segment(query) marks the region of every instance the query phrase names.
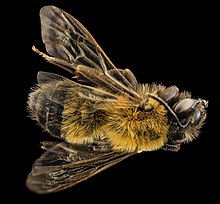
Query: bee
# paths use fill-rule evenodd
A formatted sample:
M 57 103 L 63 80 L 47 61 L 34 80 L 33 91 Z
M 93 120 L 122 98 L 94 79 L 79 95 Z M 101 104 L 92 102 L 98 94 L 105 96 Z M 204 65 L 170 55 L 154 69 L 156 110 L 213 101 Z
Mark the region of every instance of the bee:
M 57 74 L 41 71 L 37 75 L 38 83 L 33 86 L 28 96 L 27 108 L 31 118 L 52 136 L 59 138 L 61 142 L 43 141 L 41 147 L 46 151 L 34 163 L 26 181 L 26 185 L 31 191 L 42 194 L 61 191 L 87 179 L 125 159 L 135 154 L 149 151 L 162 150 L 178 152 L 182 144 L 190 142 L 197 138 L 204 123 L 207 113 L 208 101 L 198 98 L 192 98 L 189 91 L 180 91 L 175 85 L 168 87 L 159 84 L 140 84 L 130 69 L 120 69 L 116 68 L 86 28 L 77 20 L 66 12 L 54 6 L 49 5 L 41 8 L 40 13 L 42 39 L 48 54 L 43 53 L 33 46 L 33 50 L 49 62 L 62 68 L 71 73 L 71 79 Z

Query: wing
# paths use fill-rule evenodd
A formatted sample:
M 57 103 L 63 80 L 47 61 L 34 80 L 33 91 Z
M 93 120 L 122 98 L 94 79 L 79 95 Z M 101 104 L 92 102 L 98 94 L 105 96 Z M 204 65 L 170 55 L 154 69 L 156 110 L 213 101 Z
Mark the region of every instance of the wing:
M 85 85 L 75 82 L 64 77 L 60 75 L 52 73 L 40 71 L 37 76 L 38 83 L 37 88 L 41 89 L 47 100 L 49 100 L 53 103 L 56 103 L 62 106 L 68 106 L 68 101 L 73 101 L 77 99 L 79 99 L 97 102 L 97 104 L 103 103 L 101 105 L 105 105 L 114 103 L 115 105 L 116 100 L 119 105 L 121 97 L 117 95 L 111 93 L 104 90 L 103 89 Z M 132 106 L 131 105 L 129 99 L 123 98 L 123 103 L 125 104 L 122 106 L 128 108 Z M 111 92 L 118 92 L 117 87 L 111 87 L 113 88 L 108 87 L 111 89 Z M 34 101 L 39 101 L 35 99 Z M 104 80 L 103 83 L 104 85 Z
M 64 142 L 59 143 L 55 144 L 54 142 L 44 142 L 42 148 L 48 150 L 38 159 L 37 159 L 33 165 L 32 170 L 28 176 L 26 182 L 27 187 L 32 191 L 38 193 L 42 194 L 60 191 L 70 187 L 89 178 L 102 171 L 112 166 L 126 158 L 132 155 L 124 152 L 113 152 L 109 146 L 104 142 L 99 143 L 99 142 L 85 146 L 86 145 L 71 144 Z
M 96 78 L 101 78 L 109 85 L 105 87 L 117 86 L 120 91 L 118 93 L 125 93 L 133 97 L 140 97 L 136 90 L 137 88 L 137 82 L 135 77 L 129 69 L 121 70 L 116 68 L 97 43 L 85 27 L 73 17 L 64 11 L 54 6 L 46 6 L 41 9 L 40 14 L 42 35 L 42 39 L 46 47 L 47 52 L 52 56 L 48 56 L 35 48 L 33 49 L 50 62 L 59 66 L 77 75 L 79 79 L 86 81 L 93 85 L 99 86 L 103 84 Z
M 114 69 L 115 67 L 102 50 L 92 36 L 84 26 L 80 22 L 70 15 L 64 11 L 54 6 L 45 6 L 40 10 L 40 14 L 42 35 L 42 39 L 46 47 L 47 52 L 52 56 L 76 64 L 81 64 L 97 69 Z M 102 67 L 100 59 L 100 55 L 101 55 L 106 65 L 105 67 Z

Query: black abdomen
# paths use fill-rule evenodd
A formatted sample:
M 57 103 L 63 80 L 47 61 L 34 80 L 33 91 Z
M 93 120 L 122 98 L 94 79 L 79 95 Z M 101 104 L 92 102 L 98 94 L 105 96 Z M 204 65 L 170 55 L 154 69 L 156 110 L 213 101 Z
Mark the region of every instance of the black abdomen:
M 32 92 L 29 95 L 28 103 L 28 107 L 31 117 L 38 122 L 41 127 L 52 135 L 58 137 L 60 137 L 60 132 L 62 121 L 62 114 L 64 107 L 64 102 L 66 98 L 66 91 L 62 89 L 58 82 L 51 82 L 53 83 L 45 84 L 41 84 L 34 88 Z

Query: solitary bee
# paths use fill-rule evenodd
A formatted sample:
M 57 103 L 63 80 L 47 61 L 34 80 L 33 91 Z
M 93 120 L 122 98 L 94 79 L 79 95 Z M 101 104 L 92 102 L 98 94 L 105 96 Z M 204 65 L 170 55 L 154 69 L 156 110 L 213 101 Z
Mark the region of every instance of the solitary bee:
M 205 100 L 191 98 L 191 94 L 186 91 L 180 92 L 176 86 L 167 87 L 155 84 L 139 84 L 130 69 L 117 69 L 84 26 L 72 16 L 55 6 L 45 6 L 40 11 L 41 26 L 43 42 L 49 55 L 43 53 L 33 46 L 33 50 L 39 54 L 49 62 L 67 70 L 74 76 L 70 79 L 53 73 L 39 72 L 37 76 L 38 83 L 32 88 L 28 98 L 28 110 L 32 118 L 45 130 L 53 136 L 60 138 L 63 142 L 42 142 L 42 148 L 46 150 L 40 158 L 35 161 L 26 182 L 28 188 L 32 191 L 38 193 L 47 193 L 60 191 L 70 187 L 112 166 L 126 158 L 137 153 L 161 149 L 169 151 L 178 151 L 182 143 L 189 143 L 197 137 L 206 117 L 206 109 L 209 103 Z

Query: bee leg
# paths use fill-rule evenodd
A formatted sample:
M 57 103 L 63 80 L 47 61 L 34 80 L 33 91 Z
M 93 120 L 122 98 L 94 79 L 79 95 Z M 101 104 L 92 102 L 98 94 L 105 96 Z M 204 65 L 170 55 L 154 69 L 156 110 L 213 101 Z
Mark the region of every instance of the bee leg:
M 32 50 L 41 56 L 47 61 L 53 64 L 61 67 L 71 73 L 75 73 L 74 72 L 76 69 L 76 67 L 74 63 L 71 63 L 65 60 L 60 59 L 46 55 L 46 54 L 40 51 L 34 46 L 32 46 Z
M 108 141 L 104 138 L 97 140 L 95 138 L 91 144 L 92 147 L 94 151 L 107 152 L 112 150 L 112 149 Z
M 41 148 L 45 150 L 47 150 L 56 145 L 57 144 L 59 143 L 57 142 L 48 141 L 44 141 L 39 144 L 41 144 Z
M 173 100 L 174 98 L 178 96 L 179 92 L 179 89 L 175 86 L 171 86 L 169 87 L 164 90 L 159 90 L 158 93 L 159 97 L 161 97 L 164 101 L 168 102 Z
M 163 146 L 162 149 L 162 150 L 166 151 L 170 151 L 175 152 L 179 151 L 180 149 L 181 144 L 165 144 L 164 148 Z
M 176 152 L 180 150 L 180 147 L 182 143 L 186 140 L 184 132 L 182 130 L 178 130 L 180 131 L 176 131 L 178 132 L 167 140 L 169 141 L 164 145 L 163 150 L 169 151 L 173 151 Z

